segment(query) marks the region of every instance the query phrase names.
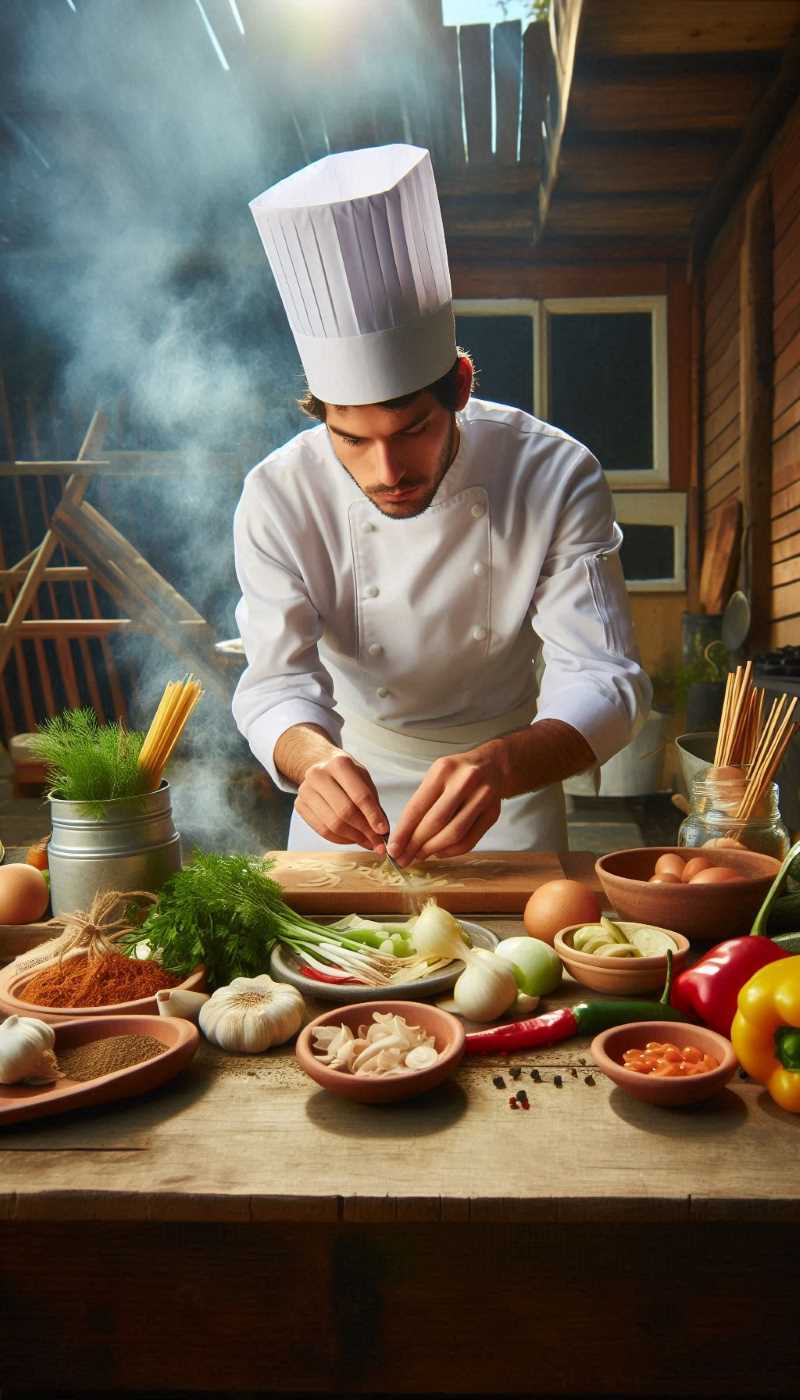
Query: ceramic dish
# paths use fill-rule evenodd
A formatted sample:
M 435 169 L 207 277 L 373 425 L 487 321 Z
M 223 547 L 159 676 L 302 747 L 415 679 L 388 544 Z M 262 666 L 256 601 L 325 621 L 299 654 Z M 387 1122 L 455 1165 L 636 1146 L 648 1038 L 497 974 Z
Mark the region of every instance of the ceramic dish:
M 96 1007 L 45 1007 L 23 1000 L 23 989 L 39 969 L 19 971 L 12 964 L 0 972 L 0 1011 L 10 1014 L 32 1016 L 54 1025 L 78 1018 L 140 1015 L 140 1016 L 158 1015 L 156 994 L 128 1002 Z M 200 966 L 187 978 L 177 985 L 183 990 L 202 991 L 206 986 L 205 968 Z
M 97 1018 L 87 1017 L 65 1021 L 55 1027 L 55 1055 L 98 1039 L 130 1034 L 151 1036 L 163 1043 L 164 1052 L 145 1062 L 82 1082 L 65 1078 L 48 1085 L 0 1085 L 0 1122 L 2 1126 L 122 1099 L 147 1092 L 170 1080 L 191 1060 L 199 1044 L 199 1031 L 187 1021 L 145 1015 Z
M 278 944 L 271 955 L 270 972 L 276 980 L 288 982 L 306 995 L 341 1005 L 362 1001 L 402 999 L 409 1000 L 424 1000 L 443 995 L 453 987 L 464 965 L 458 963 L 418 981 L 411 981 L 378 988 L 350 983 L 339 985 L 318 982 L 299 971 L 299 959 L 288 949 Z M 492 932 L 482 926 L 460 918 L 459 922 L 477 947 L 493 950 L 499 941 Z
M 627 958 L 601 957 L 576 950 L 572 943 L 574 935 L 584 924 L 567 926 L 555 935 L 554 947 L 566 968 L 576 981 L 595 990 L 626 995 L 649 991 L 662 992 L 665 983 L 667 962 L 666 954 Z M 686 961 L 690 946 L 687 937 L 670 929 L 663 929 L 677 942 L 678 950 L 673 957 L 673 970 L 676 975 Z M 626 935 L 642 925 L 638 922 L 615 920 L 619 927 Z
M 329 1011 L 312 1021 L 301 1031 L 296 1044 L 296 1058 L 306 1073 L 322 1087 L 335 1094 L 363 1103 L 388 1103 L 410 1098 L 432 1089 L 453 1073 L 464 1055 L 465 1030 L 457 1018 L 434 1006 L 405 1000 L 381 1000 L 361 1002 Z M 374 1011 L 401 1015 L 409 1025 L 417 1025 L 434 1037 L 439 1057 L 435 1064 L 423 1070 L 409 1070 L 395 1076 L 364 1076 L 333 1069 L 322 1063 L 313 1050 L 313 1031 L 322 1026 L 348 1024 L 354 1032 L 360 1024 L 370 1023 Z
M 650 884 L 649 880 L 659 855 L 675 853 L 685 860 L 701 853 L 712 856 L 709 850 L 670 846 L 627 849 L 602 856 L 594 866 L 607 898 L 622 918 L 678 931 L 692 940 L 714 942 L 749 933 L 756 914 L 779 868 L 779 862 L 772 857 L 748 851 L 720 847 L 713 850 L 714 864 L 734 869 L 744 877 L 734 882 L 717 884 Z
M 607 1030 L 595 1037 L 591 1045 L 591 1055 L 598 1069 L 634 1098 L 665 1107 L 675 1107 L 698 1103 L 718 1093 L 735 1073 L 737 1061 L 730 1041 L 713 1030 L 688 1023 L 654 1021 L 626 1024 Z M 696 1045 L 699 1049 L 716 1057 L 720 1062 L 717 1068 L 695 1076 L 664 1078 L 634 1072 L 623 1065 L 622 1058 L 626 1050 L 644 1047 L 650 1040 L 679 1046 Z
M 33 948 L 52 939 L 54 935 L 54 929 L 47 921 L 38 921 L 25 924 L 8 924 L 0 923 L 0 964 L 8 963 L 21 954 L 29 951 Z

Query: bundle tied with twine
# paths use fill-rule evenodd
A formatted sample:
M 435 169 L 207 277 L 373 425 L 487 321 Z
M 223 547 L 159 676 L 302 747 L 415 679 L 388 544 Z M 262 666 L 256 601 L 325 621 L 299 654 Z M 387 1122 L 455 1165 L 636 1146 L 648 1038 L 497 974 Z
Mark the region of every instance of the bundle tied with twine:
M 96 894 L 88 911 L 79 911 L 52 918 L 46 926 L 60 931 L 53 938 L 16 958 L 13 965 L 16 972 L 34 972 L 56 961 L 60 966 L 66 958 L 84 954 L 92 961 L 118 950 L 117 945 L 126 935 L 136 931 L 139 921 L 132 915 L 131 902 L 140 900 L 153 905 L 158 897 L 151 892 L 138 890 L 128 891 L 104 890 Z

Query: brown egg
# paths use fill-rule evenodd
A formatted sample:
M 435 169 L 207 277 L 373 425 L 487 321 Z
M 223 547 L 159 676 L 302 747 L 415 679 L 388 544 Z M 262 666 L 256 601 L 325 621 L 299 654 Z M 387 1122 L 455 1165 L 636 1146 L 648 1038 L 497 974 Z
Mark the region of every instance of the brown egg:
M 704 848 L 712 847 L 723 848 L 745 849 L 743 842 L 731 837 L 720 837 L 711 839 L 704 843 Z
M 682 876 L 682 882 L 690 882 L 694 876 L 701 871 L 712 867 L 713 863 L 710 858 L 703 856 L 696 856 L 687 861 Z
M 682 857 L 674 853 L 665 853 L 658 858 L 655 864 L 654 873 L 660 875 L 665 874 L 675 876 L 678 880 L 682 879 L 685 863 Z
M 689 882 L 693 884 L 712 884 L 739 881 L 744 877 L 728 867 L 712 866 L 698 872 Z
M 600 919 L 601 905 L 598 895 L 581 882 L 565 879 L 550 880 L 537 888 L 528 900 L 523 913 L 523 920 L 528 934 L 552 945 L 556 933 L 571 924 L 595 923 Z
M 670 872 L 661 872 L 655 874 L 650 877 L 648 883 L 671 884 L 682 884 L 681 876 Z
M 0 924 L 23 924 L 39 920 L 47 908 L 49 897 L 48 885 L 40 871 L 27 864 L 13 863 L 0 868 Z
M 734 765 L 725 765 L 717 767 L 713 766 L 707 771 L 706 780 L 711 779 L 717 779 L 721 781 L 742 780 L 745 775 L 742 767 Z

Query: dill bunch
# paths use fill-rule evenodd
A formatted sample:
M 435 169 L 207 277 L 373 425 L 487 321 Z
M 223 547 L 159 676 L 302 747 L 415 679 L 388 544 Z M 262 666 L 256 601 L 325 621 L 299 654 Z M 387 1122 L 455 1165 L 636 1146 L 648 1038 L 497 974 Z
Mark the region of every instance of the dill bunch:
M 374 949 L 386 938 L 372 928 L 341 930 L 309 920 L 286 905 L 280 885 L 266 874 L 272 863 L 250 855 L 195 851 L 189 864 L 170 878 L 159 892 L 157 903 L 140 927 L 121 940 L 125 951 L 133 957 L 137 945 L 146 940 L 153 954 L 170 973 L 187 975 L 200 963 L 204 964 L 211 990 L 228 984 L 236 977 L 254 977 L 269 971 L 270 953 L 277 942 L 336 963 L 330 952 L 321 951 L 320 945 L 356 954 L 364 964 L 379 958 Z
M 104 803 L 111 799 L 138 796 L 147 791 L 147 777 L 139 767 L 138 761 L 144 737 L 141 733 L 127 730 L 120 722 L 101 724 L 91 707 L 65 711 L 42 724 L 30 747 L 45 764 L 52 797 L 87 804 L 91 815 L 102 817 Z

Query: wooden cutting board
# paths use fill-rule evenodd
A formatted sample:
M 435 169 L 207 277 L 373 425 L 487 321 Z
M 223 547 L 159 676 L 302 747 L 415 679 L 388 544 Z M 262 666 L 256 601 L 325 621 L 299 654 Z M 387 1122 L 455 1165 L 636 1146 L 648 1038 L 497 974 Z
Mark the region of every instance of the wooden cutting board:
M 738 569 L 741 528 L 741 504 L 738 499 L 728 501 L 717 509 L 707 537 L 703 557 L 699 590 L 699 601 L 708 614 L 718 614 L 723 611 L 732 590 Z
M 402 889 L 389 885 L 383 886 L 356 870 L 355 865 L 379 867 L 383 859 L 370 853 L 270 851 L 265 854 L 275 863 L 269 874 L 281 884 L 288 904 L 299 912 L 313 915 L 361 913 L 365 916 L 409 912 L 408 901 Z M 530 895 L 538 886 L 551 879 L 564 878 L 565 872 L 561 857 L 551 852 L 507 852 L 497 851 L 471 854 L 449 860 L 429 861 L 425 868 L 431 874 L 447 877 L 447 884 L 430 888 L 441 906 L 454 913 L 521 914 Z M 338 867 L 339 883 L 325 886 L 315 885 L 321 860 Z

